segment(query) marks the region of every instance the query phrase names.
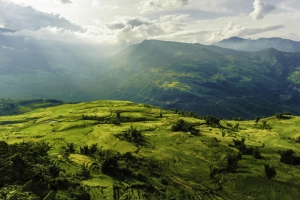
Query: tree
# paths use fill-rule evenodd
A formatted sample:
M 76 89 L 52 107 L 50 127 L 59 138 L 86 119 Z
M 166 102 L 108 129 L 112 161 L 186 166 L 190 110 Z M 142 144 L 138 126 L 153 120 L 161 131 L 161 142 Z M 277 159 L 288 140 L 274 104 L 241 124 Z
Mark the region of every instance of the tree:
M 270 179 L 275 178 L 275 177 L 277 173 L 274 166 L 270 167 L 269 164 L 264 164 L 265 172 L 266 175 L 268 179 Z
M 230 154 L 228 154 L 227 157 L 227 171 L 232 172 L 236 172 L 236 170 L 238 166 L 238 162 L 241 157 L 241 154 L 236 155 Z
M 281 119 L 283 116 L 283 114 L 281 113 L 277 112 L 275 116 L 277 119 Z
M 70 153 L 74 153 L 77 151 L 75 149 L 76 147 L 74 143 L 67 143 L 67 147 Z
M 234 130 L 238 131 L 239 127 L 239 123 L 236 123 L 233 128 L 234 128 Z
M 117 111 L 116 113 L 117 119 L 120 119 L 121 116 L 121 112 Z
M 260 117 L 256 117 L 255 119 L 255 123 L 258 123 L 260 119 Z

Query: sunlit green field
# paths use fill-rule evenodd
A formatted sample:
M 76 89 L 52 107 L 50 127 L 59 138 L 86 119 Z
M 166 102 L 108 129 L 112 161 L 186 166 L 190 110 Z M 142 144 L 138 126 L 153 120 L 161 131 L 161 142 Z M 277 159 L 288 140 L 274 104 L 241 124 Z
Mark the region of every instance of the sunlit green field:
M 289 119 L 279 119 L 272 117 L 262 119 L 256 124 L 261 124 L 265 119 L 270 126 L 271 130 L 255 128 L 256 120 L 244 121 L 238 121 L 220 120 L 221 127 L 212 127 L 205 124 L 205 120 L 180 116 L 176 113 L 148 105 L 139 104 L 127 101 L 97 101 L 88 103 L 68 104 L 52 107 L 36 109 L 24 114 L 5 116 L 0 116 L 0 139 L 9 143 L 36 141 L 44 141 L 54 146 L 49 153 L 58 164 L 70 174 L 78 172 L 83 164 L 88 167 L 91 173 L 91 177 L 81 182 L 89 189 L 93 199 L 233 199 L 298 199 L 300 192 L 300 167 L 280 163 L 278 150 L 292 149 L 300 156 L 300 144 L 294 141 L 300 134 L 299 128 L 300 117 L 293 116 Z M 98 144 L 97 148 L 103 151 L 110 150 L 116 154 L 124 155 L 129 152 L 132 156 L 132 160 L 123 158 L 117 161 L 119 168 L 130 169 L 131 173 L 119 175 L 113 174 L 106 174 L 91 165 L 101 166 L 101 162 L 94 156 L 87 156 L 80 153 L 80 146 Z M 257 159 L 250 155 L 242 155 L 235 173 L 223 172 L 212 178 L 210 174 L 213 167 L 225 166 L 228 153 L 237 154 L 239 150 L 228 145 L 233 144 L 233 139 L 241 139 L 245 137 L 245 144 L 249 146 L 258 147 L 263 158 Z M 185 132 L 172 132 L 171 127 L 180 119 L 195 124 L 201 135 L 195 136 Z M 121 134 L 132 126 L 140 130 L 144 141 L 143 143 L 130 142 L 120 138 Z M 269 179 L 265 176 L 264 167 L 265 163 L 275 167 L 277 174 L 275 178 Z M 71 143 L 75 144 L 76 152 L 71 154 L 68 158 L 62 156 L 62 149 Z M 116 125 L 110 122 L 116 118 L 119 112 L 121 124 Z M 97 116 L 98 120 L 84 119 L 84 116 Z M 230 128 L 239 122 L 238 130 Z

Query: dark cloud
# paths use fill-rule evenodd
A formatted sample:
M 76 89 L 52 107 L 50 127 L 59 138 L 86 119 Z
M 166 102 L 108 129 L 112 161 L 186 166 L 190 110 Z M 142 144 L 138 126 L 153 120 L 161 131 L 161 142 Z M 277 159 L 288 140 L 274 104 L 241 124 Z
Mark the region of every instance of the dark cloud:
M 72 4 L 72 1 L 68 0 L 59 0 L 60 2 L 64 4 L 68 4 L 68 3 Z
M 138 27 L 144 25 L 150 25 L 150 23 L 147 19 L 141 18 L 136 18 L 132 17 L 134 18 L 126 18 L 120 19 L 112 23 L 105 25 L 110 29 L 122 29 L 129 25 L 134 28 L 134 27 Z
M 74 24 L 57 14 L 50 14 L 41 12 L 29 6 L 24 6 L 18 5 L 13 3 L 0 1 L 0 24 L 3 24 L 5 28 L 10 29 L 17 30 L 21 30 L 25 29 L 30 30 L 38 30 L 45 27 L 57 27 L 65 29 L 70 30 L 76 31 L 82 29 L 78 25 Z

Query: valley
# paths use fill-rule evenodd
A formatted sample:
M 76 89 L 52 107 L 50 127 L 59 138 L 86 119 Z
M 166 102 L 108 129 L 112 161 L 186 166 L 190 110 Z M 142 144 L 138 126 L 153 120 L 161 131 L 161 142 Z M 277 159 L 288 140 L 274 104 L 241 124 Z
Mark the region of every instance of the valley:
M 112 1 L 92 0 L 52 0 L 40 1 L 0 0 L 0 200 L 297 200 L 300 195 L 300 35 L 299 27 L 300 0 L 230 0 L 214 1 L 180 0 L 116 0 Z

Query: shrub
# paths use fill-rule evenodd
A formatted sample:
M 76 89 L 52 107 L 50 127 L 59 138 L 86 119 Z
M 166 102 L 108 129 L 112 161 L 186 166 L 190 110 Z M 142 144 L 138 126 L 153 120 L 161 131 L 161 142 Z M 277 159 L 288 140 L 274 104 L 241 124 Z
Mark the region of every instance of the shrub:
M 275 177 L 277 173 L 274 166 L 272 167 L 269 166 L 269 164 L 264 164 L 265 172 L 266 175 L 268 179 L 270 179 L 275 178 Z

